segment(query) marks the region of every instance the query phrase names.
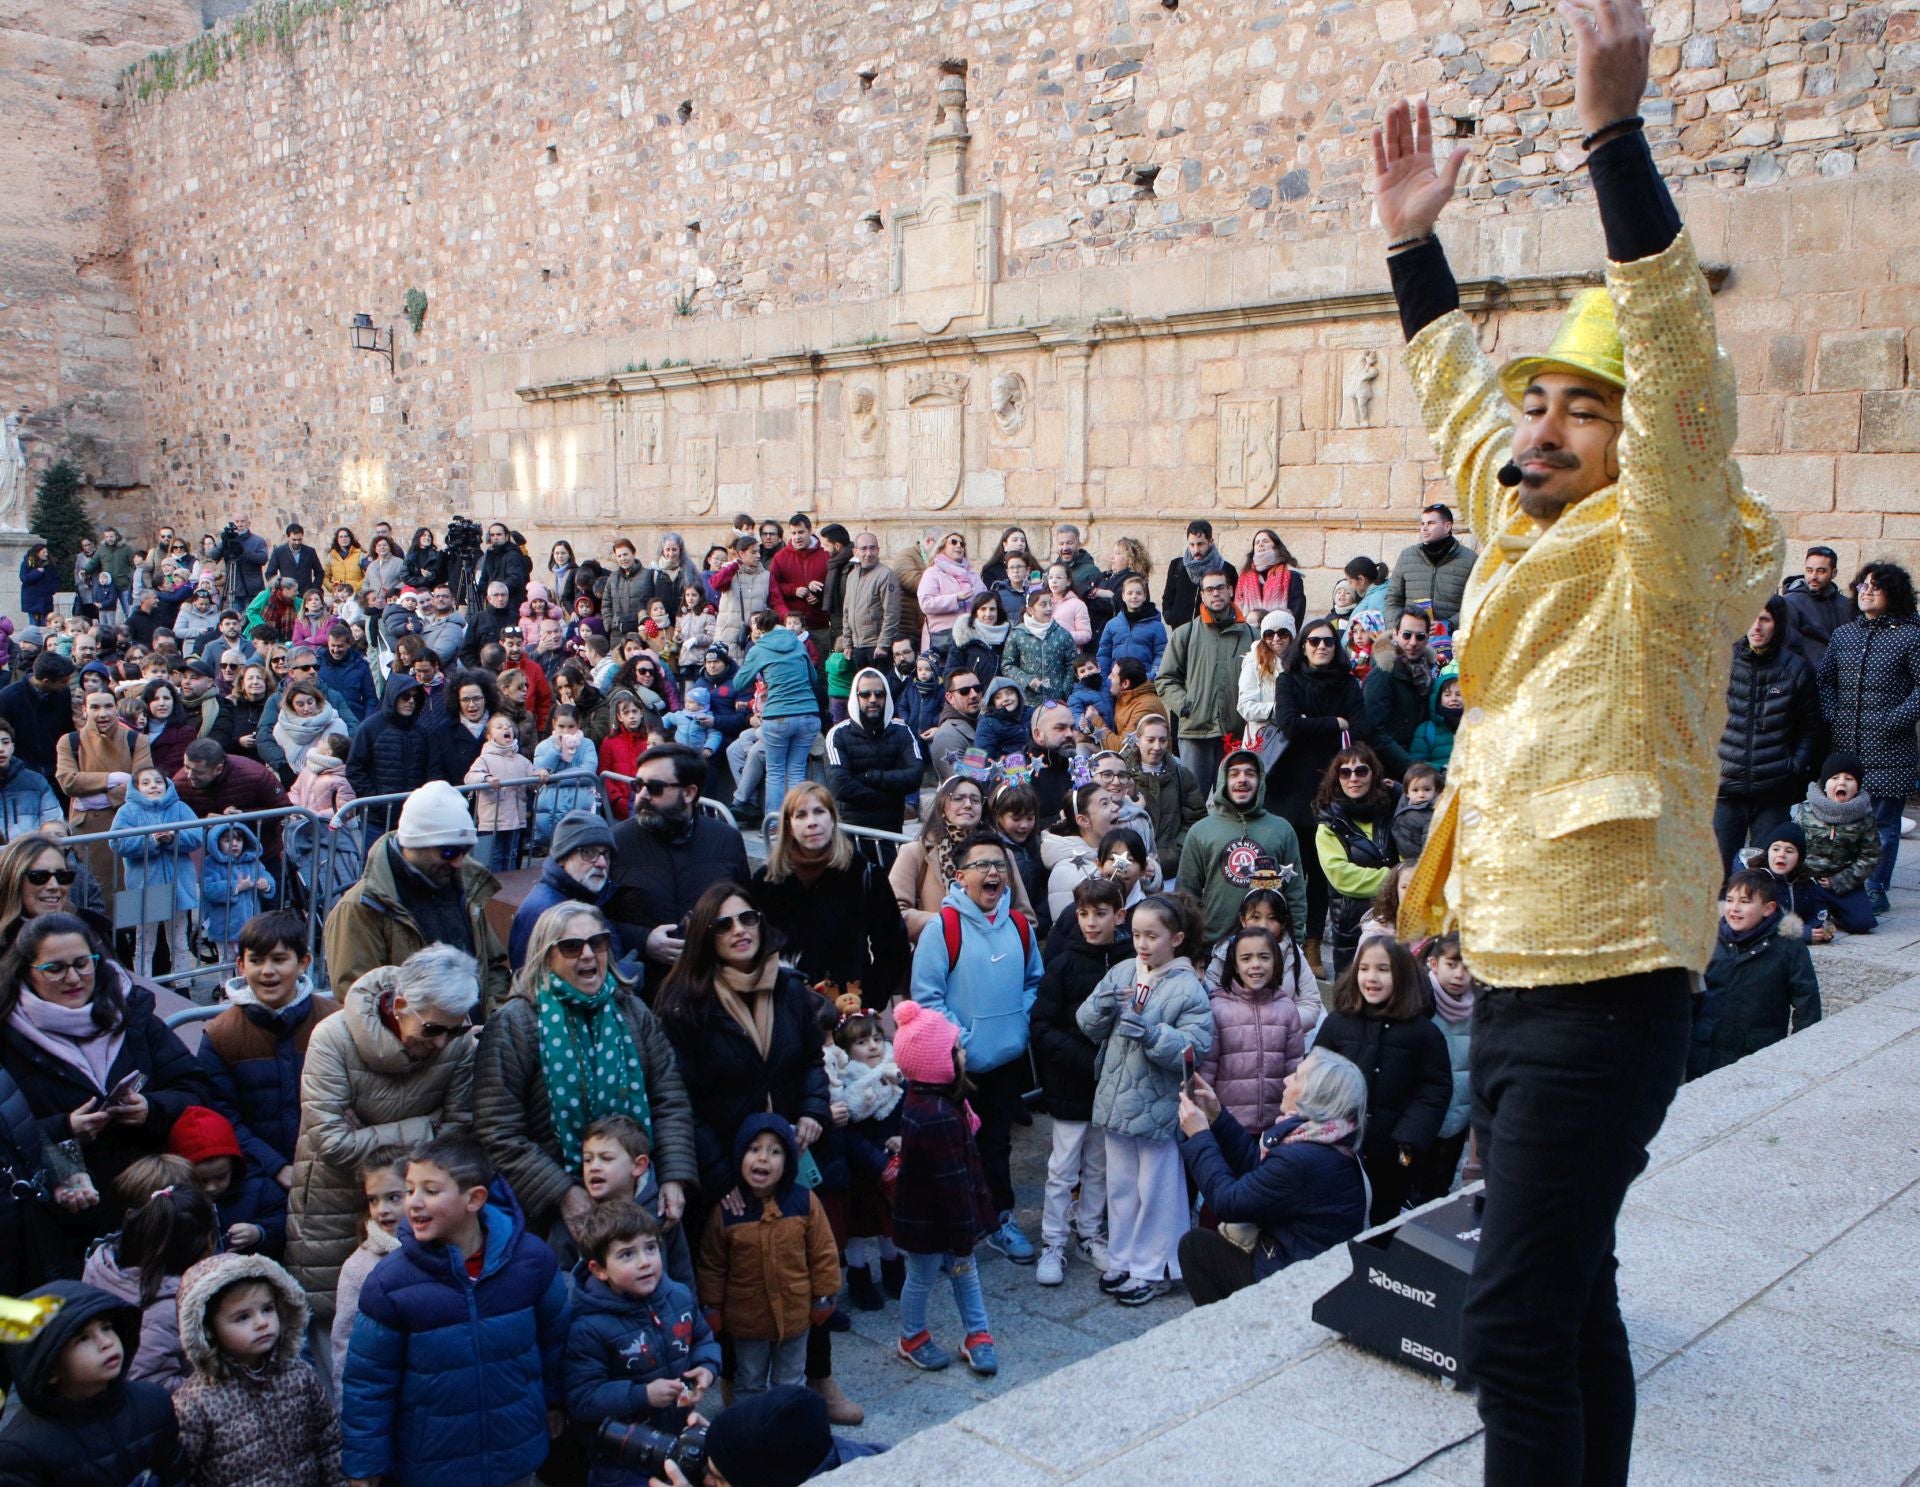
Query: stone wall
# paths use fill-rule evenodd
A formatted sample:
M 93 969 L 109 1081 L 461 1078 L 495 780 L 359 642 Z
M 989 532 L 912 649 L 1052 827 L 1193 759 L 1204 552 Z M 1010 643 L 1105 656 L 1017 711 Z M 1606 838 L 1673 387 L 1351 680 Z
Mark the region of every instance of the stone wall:
M 956 519 L 976 532 L 1066 508 L 1168 545 L 1189 514 L 1215 511 L 1238 530 L 1277 523 L 1310 567 L 1398 546 L 1435 474 L 1408 405 L 1364 191 L 1363 133 L 1391 94 L 1422 87 L 1481 163 L 1449 238 L 1462 274 L 1480 280 L 1490 349 L 1538 342 L 1567 289 L 1598 261 L 1559 24 L 1534 0 L 1163 7 L 1158 0 L 1033 0 L 747 7 L 715 0 L 306 0 L 263 8 L 127 81 L 131 224 L 161 511 L 208 527 L 241 502 L 265 519 L 441 521 L 455 508 L 508 515 L 530 533 L 722 527 L 733 509 L 808 507 L 890 531 Z M 1919 252 L 1913 248 L 1920 10 L 1782 0 L 1660 0 L 1651 132 L 1707 257 L 1729 264 L 1722 323 L 1740 365 L 1749 470 L 1805 536 L 1920 551 Z M 395 364 L 348 347 L 355 312 L 394 332 Z M 427 301 L 417 332 L 400 311 L 416 288 Z
M 137 329 L 130 289 L 125 190 L 127 158 L 118 105 L 120 74 L 150 51 L 194 34 L 201 26 L 200 0 L 8 0 L 0 5 L 0 112 L 6 144 L 0 160 L 0 407 L 31 409 L 23 432 L 30 460 L 39 469 L 61 455 L 73 456 L 92 481 L 111 490 L 139 485 L 148 438 L 141 398 Z

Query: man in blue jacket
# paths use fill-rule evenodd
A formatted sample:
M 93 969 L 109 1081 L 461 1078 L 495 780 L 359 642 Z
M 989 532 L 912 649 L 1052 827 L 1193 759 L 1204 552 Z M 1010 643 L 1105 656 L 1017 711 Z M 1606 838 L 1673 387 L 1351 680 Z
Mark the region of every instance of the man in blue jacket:
M 345 622 L 335 621 L 329 626 L 324 651 L 318 658 L 318 680 L 334 694 L 344 699 L 355 719 L 367 718 L 372 714 L 379 700 L 369 662 L 353 645 L 351 628 Z
M 1016 1222 L 1010 1167 L 1011 1130 L 1032 1073 L 1028 1054 L 1029 1018 L 1043 970 L 1034 930 L 1024 916 L 1011 908 L 1010 867 L 1003 841 L 992 831 L 977 831 L 958 842 L 952 856 L 958 870 L 937 918 L 926 925 L 917 942 L 910 984 L 914 1000 L 942 1013 L 957 1025 L 975 1093 L 972 1102 L 980 1122 L 977 1141 L 986 1180 L 1002 1224 L 985 1242 L 1017 1264 L 1034 1264 L 1038 1252 Z

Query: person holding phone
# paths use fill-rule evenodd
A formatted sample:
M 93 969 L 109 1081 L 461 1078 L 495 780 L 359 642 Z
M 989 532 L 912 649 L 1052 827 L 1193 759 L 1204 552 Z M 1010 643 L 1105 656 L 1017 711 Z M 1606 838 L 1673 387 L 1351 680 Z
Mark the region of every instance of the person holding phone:
M 209 1103 L 211 1093 L 196 1061 L 157 1013 L 154 988 L 119 967 L 98 935 L 81 918 L 52 912 L 27 922 L 0 963 L 0 1066 L 17 1084 L 33 1114 L 55 1138 L 76 1140 L 98 1190 L 107 1192 L 121 1171 L 138 1157 L 164 1152 L 173 1122 L 189 1105 Z M 113 1228 L 118 1212 L 111 1204 L 60 1212 L 59 1223 L 75 1273 L 87 1241 Z

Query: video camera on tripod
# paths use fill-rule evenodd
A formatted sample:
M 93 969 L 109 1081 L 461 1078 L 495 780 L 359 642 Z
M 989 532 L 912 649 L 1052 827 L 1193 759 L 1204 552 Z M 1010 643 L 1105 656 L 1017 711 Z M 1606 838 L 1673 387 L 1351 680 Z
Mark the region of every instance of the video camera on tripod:
M 469 609 L 475 577 L 483 548 L 484 530 L 481 524 L 466 516 L 456 514 L 449 522 L 444 537 L 444 546 L 448 561 L 448 581 L 456 603 L 464 609 Z

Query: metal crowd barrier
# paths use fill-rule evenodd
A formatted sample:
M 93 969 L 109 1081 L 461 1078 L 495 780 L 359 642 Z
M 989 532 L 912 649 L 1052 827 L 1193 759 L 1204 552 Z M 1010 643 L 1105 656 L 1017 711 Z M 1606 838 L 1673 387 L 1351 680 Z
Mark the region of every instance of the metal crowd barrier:
M 291 825 L 323 825 L 316 813 L 296 805 L 267 810 L 198 817 L 189 822 L 174 822 L 68 836 L 62 839 L 69 849 L 128 841 L 165 833 L 218 831 L 230 826 L 281 820 Z M 126 858 L 116 850 L 114 881 L 100 886 L 108 898 L 108 914 L 116 929 L 134 928 L 143 923 L 162 924 L 175 917 L 172 908 L 173 884 L 132 888 L 125 885 Z M 155 979 L 157 984 L 191 989 L 198 983 L 223 980 L 236 969 L 232 961 L 174 971 Z M 319 957 L 319 895 L 308 891 L 305 912 L 307 949 L 314 954 L 316 979 L 323 975 Z M 125 908 L 128 895 L 159 894 L 163 889 L 169 900 L 164 917 L 147 915 L 144 903 L 130 917 Z M 283 857 L 273 894 L 266 902 L 277 905 L 289 904 L 286 862 L 291 862 L 291 853 Z M 204 846 L 190 854 L 197 861 L 204 861 Z

